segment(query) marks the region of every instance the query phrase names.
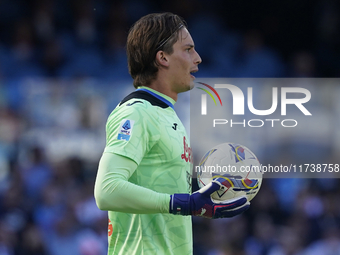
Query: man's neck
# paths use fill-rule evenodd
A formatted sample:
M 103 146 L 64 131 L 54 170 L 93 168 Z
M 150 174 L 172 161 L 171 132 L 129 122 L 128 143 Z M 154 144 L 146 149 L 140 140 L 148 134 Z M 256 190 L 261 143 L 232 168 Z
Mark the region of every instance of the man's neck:
M 170 85 L 165 83 L 163 80 L 163 82 L 156 80 L 155 80 L 148 86 L 146 86 L 157 91 L 167 96 L 168 96 L 174 100 L 177 101 L 178 94 L 170 89 Z

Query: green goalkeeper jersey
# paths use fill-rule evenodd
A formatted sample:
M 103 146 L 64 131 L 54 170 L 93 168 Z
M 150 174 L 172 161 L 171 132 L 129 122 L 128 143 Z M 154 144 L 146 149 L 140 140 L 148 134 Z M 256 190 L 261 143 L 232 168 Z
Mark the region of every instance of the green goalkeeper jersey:
M 165 95 L 146 87 L 141 87 L 124 98 L 110 115 L 106 126 L 107 138 L 105 153 L 112 153 L 129 158 L 136 162 L 138 166 L 128 180 L 130 182 L 157 192 L 166 194 L 183 193 L 191 193 L 191 179 L 192 157 L 189 141 L 184 127 L 173 108 L 174 100 Z M 140 255 L 155 254 L 192 254 L 192 228 L 190 216 L 173 215 L 168 213 L 147 214 L 134 214 L 121 212 L 109 211 L 109 244 L 108 255 L 116 254 L 129 255 L 136 254 Z

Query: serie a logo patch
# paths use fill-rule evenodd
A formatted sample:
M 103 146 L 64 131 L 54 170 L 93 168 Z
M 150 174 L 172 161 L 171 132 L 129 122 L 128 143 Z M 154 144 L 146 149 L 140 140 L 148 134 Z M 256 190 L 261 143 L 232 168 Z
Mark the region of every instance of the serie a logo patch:
M 134 120 L 127 119 L 123 119 L 120 124 L 119 131 L 117 139 L 120 140 L 124 140 L 129 141 L 129 140 L 131 136 L 134 123 Z

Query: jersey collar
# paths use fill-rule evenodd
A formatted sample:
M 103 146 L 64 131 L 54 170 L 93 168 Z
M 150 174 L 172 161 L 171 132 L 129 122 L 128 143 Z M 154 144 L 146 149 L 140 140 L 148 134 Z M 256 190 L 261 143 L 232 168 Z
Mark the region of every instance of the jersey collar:
M 175 100 L 174 100 L 168 96 L 165 95 L 153 89 L 149 88 L 150 87 L 140 86 L 142 87 L 138 87 L 136 91 L 144 91 L 148 93 L 157 98 L 166 104 L 173 109 L 174 109 Z

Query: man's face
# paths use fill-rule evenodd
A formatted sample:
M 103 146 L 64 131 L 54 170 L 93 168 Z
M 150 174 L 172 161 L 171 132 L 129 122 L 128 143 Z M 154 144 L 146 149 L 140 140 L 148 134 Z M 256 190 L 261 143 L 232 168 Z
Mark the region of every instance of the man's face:
M 192 38 L 190 34 L 186 28 L 184 28 L 179 31 L 179 37 L 177 42 L 173 46 L 173 53 L 168 56 L 169 60 L 169 68 L 171 83 L 171 87 L 172 91 L 178 93 L 190 90 L 194 87 L 194 81 L 195 77 L 191 74 L 198 71 L 198 66 L 201 62 L 201 58 L 194 48 L 194 43 Z

